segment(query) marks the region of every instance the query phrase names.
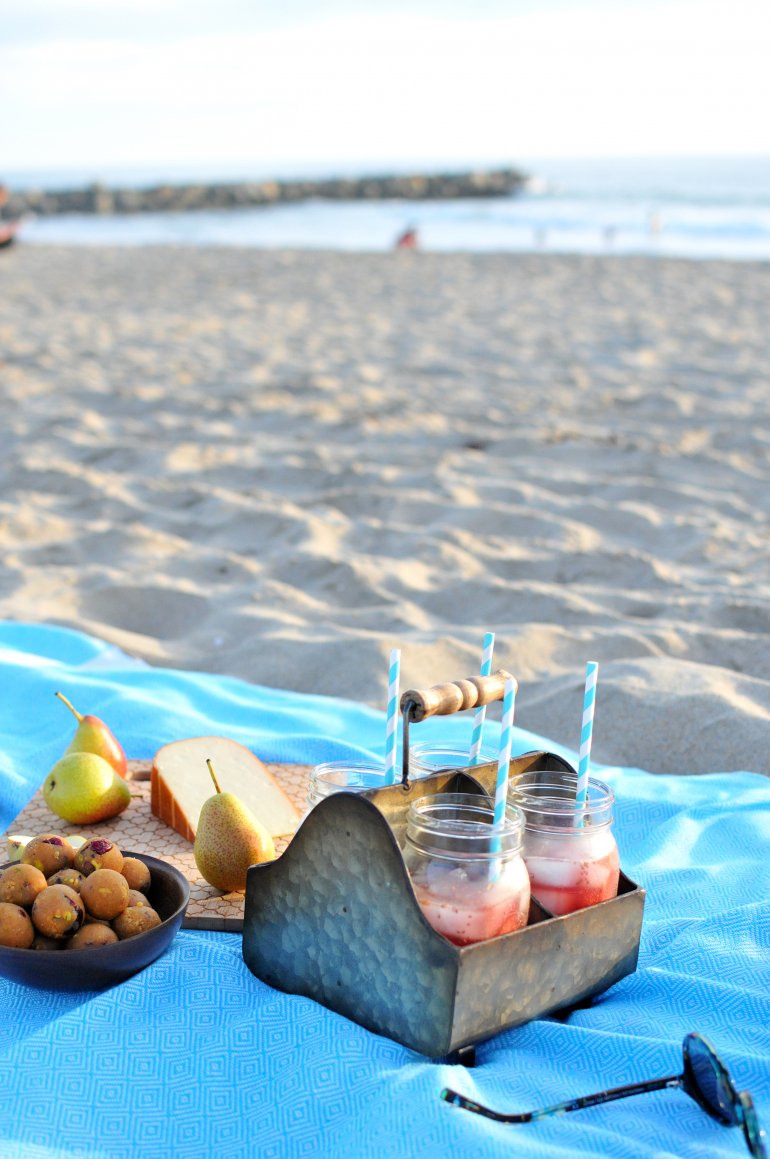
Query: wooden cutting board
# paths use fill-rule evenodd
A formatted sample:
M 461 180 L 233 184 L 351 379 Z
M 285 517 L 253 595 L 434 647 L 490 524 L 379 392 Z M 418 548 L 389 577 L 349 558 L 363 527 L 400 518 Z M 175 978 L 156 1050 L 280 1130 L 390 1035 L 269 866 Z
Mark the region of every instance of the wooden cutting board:
M 150 763 L 130 760 L 128 776 L 133 799 L 128 808 L 116 818 L 90 826 L 72 825 L 56 817 L 48 807 L 39 791 L 11 824 L 6 833 L 35 836 L 53 832 L 66 836 L 79 834 L 88 837 L 107 837 L 120 847 L 138 853 L 148 853 L 172 864 L 186 876 L 190 884 L 190 896 L 183 927 L 238 932 L 243 926 L 244 892 L 238 891 L 224 894 L 209 884 L 201 876 L 194 861 L 192 844 L 152 814 L 150 804 Z M 305 811 L 307 784 L 311 766 L 266 764 L 267 768 L 280 784 L 302 815 Z M 276 840 L 276 851 L 279 856 L 289 844 L 290 837 Z M 0 862 L 7 860 L 0 849 Z

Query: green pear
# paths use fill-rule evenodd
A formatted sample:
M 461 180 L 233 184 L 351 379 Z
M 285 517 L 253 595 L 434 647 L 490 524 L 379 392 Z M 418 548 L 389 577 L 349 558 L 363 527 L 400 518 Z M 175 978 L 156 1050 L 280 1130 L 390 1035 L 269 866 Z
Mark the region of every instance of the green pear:
M 93 715 L 84 715 L 78 712 L 71 703 L 62 693 L 57 691 L 55 695 L 72 711 L 78 722 L 73 738 L 65 753 L 87 752 L 96 754 L 108 762 L 119 776 L 126 778 L 127 768 L 127 758 L 122 746 L 104 721 Z
M 200 811 L 194 844 L 194 858 L 199 871 L 208 883 L 225 892 L 245 889 L 247 871 L 250 865 L 274 860 L 276 853 L 272 837 L 267 829 L 235 794 L 221 791 L 211 761 L 206 760 L 216 792 L 204 801 Z
M 89 824 L 109 819 L 123 812 L 131 801 L 131 793 L 128 783 L 121 778 L 104 758 L 90 752 L 74 752 L 66 754 L 54 764 L 43 783 L 42 792 L 46 805 L 59 817 L 73 824 Z

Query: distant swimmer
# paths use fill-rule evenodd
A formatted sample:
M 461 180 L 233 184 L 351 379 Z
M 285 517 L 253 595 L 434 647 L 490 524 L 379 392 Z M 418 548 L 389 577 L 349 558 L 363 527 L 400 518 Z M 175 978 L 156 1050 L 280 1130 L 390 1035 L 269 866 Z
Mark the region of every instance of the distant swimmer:
M 655 212 L 650 212 L 648 219 L 648 230 L 651 235 L 656 236 L 660 234 L 662 230 L 662 222 L 659 214 Z
M 397 238 L 395 244 L 395 249 L 417 249 L 419 242 L 416 228 L 412 226 L 408 226 Z

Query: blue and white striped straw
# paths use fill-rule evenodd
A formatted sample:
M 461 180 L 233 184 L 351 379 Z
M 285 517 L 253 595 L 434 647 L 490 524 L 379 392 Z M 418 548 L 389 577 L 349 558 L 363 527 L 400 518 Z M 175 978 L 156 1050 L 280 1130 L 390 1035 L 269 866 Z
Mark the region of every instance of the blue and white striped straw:
M 477 708 L 474 714 L 472 737 L 469 758 L 469 765 L 479 764 L 483 730 L 486 714 L 486 706 L 482 705 Z M 480 672 L 481 677 L 489 676 L 491 672 L 495 635 L 491 631 L 484 635 L 482 657 Z
M 512 733 L 515 697 L 517 686 L 515 678 L 509 677 L 505 683 L 499 752 L 494 805 L 493 823 L 495 827 L 501 826 L 504 820 L 507 801 L 509 771 L 512 743 Z
M 400 666 L 400 649 L 392 649 L 390 655 L 388 679 L 388 692 L 385 755 L 385 784 L 393 784 L 395 780 L 396 748 L 398 725 Z
M 512 744 L 512 735 L 515 695 L 518 686 L 515 678 L 511 677 L 506 680 L 504 694 L 500 741 L 493 816 L 493 830 L 501 828 L 505 819 L 507 802 L 510 760 Z M 493 853 L 499 853 L 502 847 L 500 835 L 491 837 L 490 848 Z M 490 881 L 496 881 L 500 871 L 499 863 L 494 862 L 490 870 Z
M 588 786 L 589 770 L 596 692 L 598 676 L 598 662 L 588 661 L 586 667 L 586 679 L 583 706 L 582 727 L 580 743 L 576 799 L 577 804 L 582 806 L 586 804 Z

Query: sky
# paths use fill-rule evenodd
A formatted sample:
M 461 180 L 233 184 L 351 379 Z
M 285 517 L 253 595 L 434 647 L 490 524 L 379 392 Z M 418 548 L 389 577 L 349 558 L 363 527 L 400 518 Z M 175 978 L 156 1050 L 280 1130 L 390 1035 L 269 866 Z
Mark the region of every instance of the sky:
M 57 0 L 0 0 L 0 107 L 4 110 L 0 172 L 89 170 L 95 178 L 116 168 L 252 165 L 266 174 L 325 170 L 511 164 L 538 157 L 770 155 L 770 39 L 767 0 L 389 0 Z

